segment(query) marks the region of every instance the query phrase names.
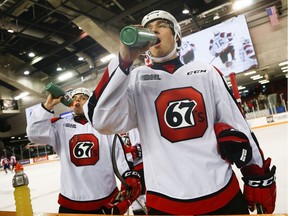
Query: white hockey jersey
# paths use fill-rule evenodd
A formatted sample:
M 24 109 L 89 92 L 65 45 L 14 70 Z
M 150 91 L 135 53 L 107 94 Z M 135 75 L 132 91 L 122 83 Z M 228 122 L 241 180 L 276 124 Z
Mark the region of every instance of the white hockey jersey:
M 214 124 L 218 122 L 226 123 L 246 134 L 250 141 L 253 151 L 253 157 L 250 163 L 257 164 L 261 167 L 263 163 L 263 158 L 247 123 L 243 117 L 222 76 L 214 67 L 201 62 L 191 62 L 185 65 L 181 64 L 178 58 L 168 62 L 164 66 L 151 68 L 144 66 L 137 67 L 131 71 L 122 69 L 119 65 L 119 56 L 110 62 L 101 80 L 93 94 L 84 106 L 84 112 L 86 116 L 96 129 L 102 133 L 109 134 L 124 132 L 136 127 L 138 128 L 142 147 L 145 178 L 147 206 L 172 214 L 204 214 L 220 208 L 227 204 L 239 190 L 239 185 L 230 165 L 221 158 L 217 150 L 217 143 L 214 131 Z M 176 69 L 170 73 L 164 69 L 175 65 Z
M 115 177 L 113 170 L 111 156 L 111 152 L 113 136 L 99 134 L 87 121 L 82 123 L 76 122 L 73 117 L 67 119 L 55 118 L 51 120 L 54 114 L 48 111 L 40 105 L 31 113 L 31 119 L 27 127 L 27 133 L 28 137 L 31 142 L 51 145 L 59 156 L 61 165 L 61 178 L 60 193 L 58 203 L 67 208 L 86 211 L 99 209 L 106 204 L 117 194 L 118 190 Z M 129 167 L 120 143 L 117 143 L 116 148 L 117 163 L 120 173 L 123 174 Z

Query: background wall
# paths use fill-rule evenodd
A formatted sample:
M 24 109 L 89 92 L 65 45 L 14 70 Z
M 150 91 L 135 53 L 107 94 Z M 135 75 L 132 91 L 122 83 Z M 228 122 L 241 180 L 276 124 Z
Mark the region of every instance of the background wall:
M 255 49 L 260 67 L 268 66 L 288 59 L 287 50 L 288 45 L 287 34 L 287 16 L 280 19 L 281 25 L 276 28 L 270 26 L 269 22 L 262 24 L 249 27 L 249 29 L 251 36 Z M 7 137 L 25 133 L 26 127 L 25 107 L 34 105 L 36 100 L 39 103 L 44 101 L 46 99 L 41 98 L 37 98 L 30 96 L 28 96 L 19 101 L 19 105 L 21 110 L 21 113 L 7 119 L 8 124 L 10 124 L 12 128 L 10 131 L 3 133 L 0 132 L 0 137 Z M 94 91 L 96 85 L 101 77 L 102 76 L 98 76 L 95 80 L 90 80 L 82 84 L 82 86 Z M 68 110 L 68 108 L 61 104 L 55 108 L 55 113 L 58 114 L 64 112 Z M 9 95 L 8 91 L 0 87 L 1 92 L 0 96 Z M 278 87 L 274 86 L 272 90 L 277 91 Z M 281 91 L 283 91 L 283 85 Z

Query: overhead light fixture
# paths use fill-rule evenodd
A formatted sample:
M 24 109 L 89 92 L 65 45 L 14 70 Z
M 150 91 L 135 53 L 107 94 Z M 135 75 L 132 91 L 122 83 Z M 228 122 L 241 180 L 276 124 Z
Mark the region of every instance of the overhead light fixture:
M 189 14 L 190 11 L 185 7 L 182 11 L 183 14 Z
M 219 13 L 216 13 L 214 17 L 213 16 L 213 20 L 216 20 L 220 18 Z
M 14 97 L 14 100 L 18 100 L 23 98 L 27 96 L 28 95 L 30 94 L 28 92 L 24 92 L 20 94 L 19 95 Z
M 70 72 L 67 72 L 59 76 L 58 79 L 60 81 L 64 81 L 72 77 L 73 76 L 72 72 L 68 71 Z
M 245 86 L 238 86 L 238 90 L 242 90 L 246 88 Z
M 262 80 L 258 82 L 261 84 L 265 84 L 271 82 L 268 80 Z
M 63 68 L 59 66 L 59 63 L 56 69 L 58 72 L 61 71 L 63 71 Z
M 84 57 L 78 57 L 78 61 L 83 61 L 84 59 Z
M 37 55 L 33 52 L 30 52 L 29 51 L 28 56 L 32 58 L 36 56 Z
M 233 4 L 232 8 L 237 11 L 247 7 L 251 5 L 252 4 L 252 0 L 236 0 Z
M 14 33 L 14 30 L 9 28 L 7 31 L 7 32 L 12 33 Z
M 260 75 L 256 75 L 256 76 L 249 77 L 253 80 L 256 80 L 261 79 L 264 77 Z
M 246 76 L 251 75 L 256 73 L 256 71 L 250 71 L 245 73 L 244 72 L 244 76 Z
M 282 67 L 281 70 L 283 70 L 288 69 L 288 66 L 284 66 L 286 67 Z
M 104 63 L 114 58 L 115 56 L 115 54 L 108 54 L 108 55 L 100 59 L 100 61 Z
M 288 64 L 288 61 L 285 61 L 280 63 L 279 64 L 280 67 Z
M 29 75 L 31 73 L 27 70 L 23 72 L 25 76 L 26 75 Z
M 288 72 L 288 69 L 285 69 L 281 71 L 285 73 L 286 72 Z

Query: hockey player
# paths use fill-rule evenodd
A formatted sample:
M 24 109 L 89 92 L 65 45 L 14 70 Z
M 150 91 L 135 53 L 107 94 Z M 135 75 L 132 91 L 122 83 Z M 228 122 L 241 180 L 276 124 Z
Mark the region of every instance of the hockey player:
M 14 154 L 10 156 L 10 168 L 13 172 L 14 170 L 14 168 L 17 162 L 16 157 Z
M 211 54 L 212 55 L 216 57 L 220 57 L 221 60 L 224 65 L 228 68 L 232 67 L 233 62 L 235 59 L 235 51 L 233 43 L 232 44 L 233 36 L 231 32 L 227 33 L 218 31 L 220 30 L 215 30 L 214 33 L 214 38 L 210 40 L 210 43 L 209 50 Z
M 3 165 L 3 169 L 7 175 L 8 172 L 6 171 L 9 170 L 12 172 L 13 172 L 11 168 L 10 169 L 10 164 L 8 158 L 7 158 L 3 156 L 2 155 L 1 161 L 2 167 Z
M 51 95 L 48 96 L 46 102 L 40 105 L 32 112 L 30 121 L 27 127 L 27 133 L 29 140 L 35 143 L 45 143 L 51 145 L 59 156 L 61 165 L 61 179 L 60 192 L 58 200 L 59 206 L 59 213 L 111 214 L 111 212 L 115 214 L 124 214 L 128 209 L 130 204 L 140 195 L 142 188 L 140 182 L 139 173 L 130 171 L 123 149 L 119 144 L 116 152 L 117 158 L 117 163 L 120 171 L 127 183 L 132 189 L 131 196 L 127 196 L 125 188 L 119 194 L 113 169 L 111 157 L 112 141 L 113 137 L 100 134 L 88 123 L 83 113 L 83 105 L 87 100 L 90 94 L 89 90 L 84 88 L 77 88 L 70 93 L 73 100 L 72 110 L 74 115 L 70 118 L 63 119 L 58 117 L 52 118 L 54 115 L 53 109 L 60 101 L 62 97 L 53 99 Z
M 256 55 L 252 45 L 249 39 L 245 38 L 241 38 L 241 47 L 239 50 L 239 55 L 241 60 L 246 67 L 243 69 L 247 70 L 254 69 L 258 67 L 258 64 L 256 59 Z
M 194 44 L 188 41 L 186 41 L 181 45 L 180 54 L 180 59 L 182 63 L 186 64 L 190 62 L 190 61 L 194 61 L 195 56 L 195 52 L 196 48 Z
M 118 56 L 110 62 L 93 94 L 84 107 L 84 112 L 88 119 L 99 132 L 107 134 L 120 133 L 138 127 L 142 148 L 146 190 L 146 203 L 149 214 L 187 214 L 191 215 L 210 214 L 249 214 L 248 207 L 253 211 L 256 203 L 260 203 L 268 214 L 274 211 L 276 194 L 275 167 L 270 168 L 271 159 L 265 159 L 255 137 L 241 113 L 221 73 L 214 66 L 200 62 L 194 61 L 184 65 L 180 62 L 177 50 L 181 43 L 181 29 L 174 17 L 168 12 L 158 10 L 150 13 L 143 18 L 142 26 L 150 29 L 156 33 L 160 42 L 152 47 L 149 42 L 145 47 L 137 49 L 131 49 L 120 42 L 120 50 Z M 133 61 L 149 48 L 148 52 L 154 64 L 150 67 L 144 65 L 131 69 Z M 232 169 L 232 163 L 242 170 L 245 185 L 243 197 L 238 181 Z

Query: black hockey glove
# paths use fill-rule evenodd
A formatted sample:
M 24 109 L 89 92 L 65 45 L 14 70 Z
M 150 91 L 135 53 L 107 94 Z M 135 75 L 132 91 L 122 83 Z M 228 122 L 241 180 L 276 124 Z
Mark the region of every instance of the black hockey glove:
M 235 165 L 239 168 L 240 168 L 246 165 L 252 158 L 252 148 L 251 148 L 249 140 L 245 134 L 235 129 L 231 126 L 227 124 L 223 123 L 215 123 L 214 128 L 218 144 L 219 153 L 220 153 L 222 159 L 226 160 L 231 164 L 235 163 Z

